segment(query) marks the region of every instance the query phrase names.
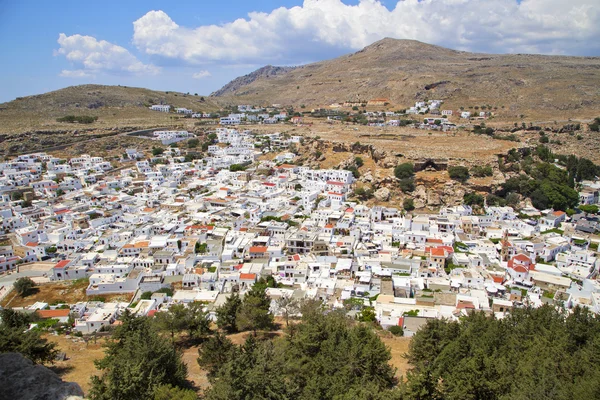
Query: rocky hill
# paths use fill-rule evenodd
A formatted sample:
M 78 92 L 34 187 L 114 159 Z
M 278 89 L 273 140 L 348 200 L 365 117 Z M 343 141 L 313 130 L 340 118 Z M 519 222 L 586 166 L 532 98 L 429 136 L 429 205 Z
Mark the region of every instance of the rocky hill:
M 268 65 L 248 74 L 237 78 L 227 84 L 220 89 L 212 93 L 211 96 L 217 96 L 215 97 L 238 93 L 239 89 L 249 85 L 259 79 L 268 79 L 275 76 L 284 74 L 295 69 L 295 67 L 279 67 Z
M 472 53 L 452 50 L 411 40 L 400 40 L 385 38 L 357 52 L 334 59 L 292 68 L 265 67 L 232 82 L 213 94 L 234 103 L 249 102 L 315 106 L 348 101 L 367 101 L 374 98 L 386 98 L 395 106 L 403 108 L 413 105 L 416 100 L 443 99 L 449 107 L 492 105 L 513 118 L 524 114 L 528 117 L 592 117 L 600 112 L 600 57 L 572 57 L 519 54 L 507 55 Z
M 10 102 L 0 104 L 0 119 L 4 122 L 0 126 L 0 134 L 20 133 L 42 129 L 48 131 L 66 129 L 69 125 L 57 123 L 56 118 L 62 117 L 66 115 L 86 115 L 99 117 L 99 121 L 105 123 L 111 127 L 127 125 L 143 126 L 147 124 L 156 126 L 169 121 L 169 115 L 148 110 L 148 106 L 154 104 L 167 104 L 177 107 L 183 107 L 198 111 L 212 111 L 219 108 L 214 98 L 205 97 L 196 94 L 167 91 L 163 92 L 140 88 L 120 86 L 93 85 L 89 84 L 70 87 L 42 94 L 18 98 Z

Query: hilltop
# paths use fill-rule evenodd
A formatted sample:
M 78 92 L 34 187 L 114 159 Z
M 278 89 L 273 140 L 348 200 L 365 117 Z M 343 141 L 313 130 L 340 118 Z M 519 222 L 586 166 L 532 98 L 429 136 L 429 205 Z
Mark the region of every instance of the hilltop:
M 18 98 L 10 102 L 0 104 L 0 117 L 4 123 L 0 127 L 0 133 L 7 134 L 24 132 L 43 129 L 47 131 L 68 129 L 72 128 L 72 124 L 58 123 L 55 119 L 67 115 L 87 115 L 100 117 L 98 123 L 93 127 L 110 128 L 130 125 L 142 127 L 160 125 L 168 122 L 169 118 L 168 114 L 150 111 L 147 107 L 152 104 L 169 104 L 175 107 L 183 107 L 199 111 L 211 111 L 218 108 L 214 99 L 194 94 L 169 91 L 163 92 L 142 88 L 88 84 L 70 87 L 42 94 Z
M 364 102 L 374 98 L 387 98 L 392 105 L 402 108 L 412 106 L 415 101 L 432 98 L 445 100 L 448 107 L 489 105 L 498 106 L 506 117 L 514 118 L 524 114 L 528 117 L 557 118 L 594 117 L 600 110 L 600 57 L 576 57 L 515 54 L 506 55 L 473 53 L 453 50 L 412 40 L 401 40 L 386 38 L 372 44 L 357 52 L 333 59 L 291 68 L 264 67 L 242 78 L 238 78 L 212 94 L 211 98 L 222 98 L 230 103 L 253 102 L 264 104 L 277 103 L 293 105 L 325 106 L 335 102 L 356 101 Z

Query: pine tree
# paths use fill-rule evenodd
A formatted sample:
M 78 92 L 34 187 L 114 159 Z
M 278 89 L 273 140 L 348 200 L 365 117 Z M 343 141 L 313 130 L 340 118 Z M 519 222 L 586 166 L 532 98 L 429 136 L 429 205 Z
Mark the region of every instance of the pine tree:
M 236 322 L 237 314 L 242 304 L 242 301 L 237 293 L 232 293 L 227 299 L 225 303 L 221 306 L 216 309 L 217 322 L 217 326 L 221 329 L 228 333 L 233 333 L 237 332 L 237 326 Z

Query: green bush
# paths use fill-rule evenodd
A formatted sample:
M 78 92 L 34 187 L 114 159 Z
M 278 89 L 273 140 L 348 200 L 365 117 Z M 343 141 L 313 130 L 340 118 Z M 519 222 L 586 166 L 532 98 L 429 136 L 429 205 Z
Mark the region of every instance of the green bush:
M 56 119 L 57 122 L 80 123 L 83 124 L 90 124 L 98 120 L 98 116 L 79 116 L 69 115 L 67 116 L 61 117 Z
M 411 211 L 415 209 L 414 202 L 412 198 L 405 198 L 403 202 L 403 208 L 407 211 Z
M 412 178 L 414 175 L 414 165 L 411 163 L 404 163 L 395 167 L 394 171 L 394 175 L 399 179 L 403 179 Z
M 467 168 L 468 167 L 460 166 L 453 166 L 448 168 L 448 171 L 450 178 L 458 181 L 465 182 L 469 177 L 469 172 Z
M 402 327 L 396 325 L 388 328 L 388 331 L 394 335 L 395 336 L 403 336 L 404 332 Z

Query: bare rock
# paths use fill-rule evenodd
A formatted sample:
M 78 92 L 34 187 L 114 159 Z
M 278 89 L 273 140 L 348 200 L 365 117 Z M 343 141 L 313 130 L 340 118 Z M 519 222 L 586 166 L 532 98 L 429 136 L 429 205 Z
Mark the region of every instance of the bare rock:
M 13 400 L 76 400 L 83 399 L 84 393 L 78 384 L 73 382 L 65 382 L 53 371 L 41 365 L 37 365 L 25 358 L 20 353 L 5 353 L 0 355 L 0 381 L 1 393 L 0 397 Z
M 390 190 L 384 187 L 379 189 L 374 193 L 374 197 L 379 201 L 386 201 L 388 200 L 390 196 Z

